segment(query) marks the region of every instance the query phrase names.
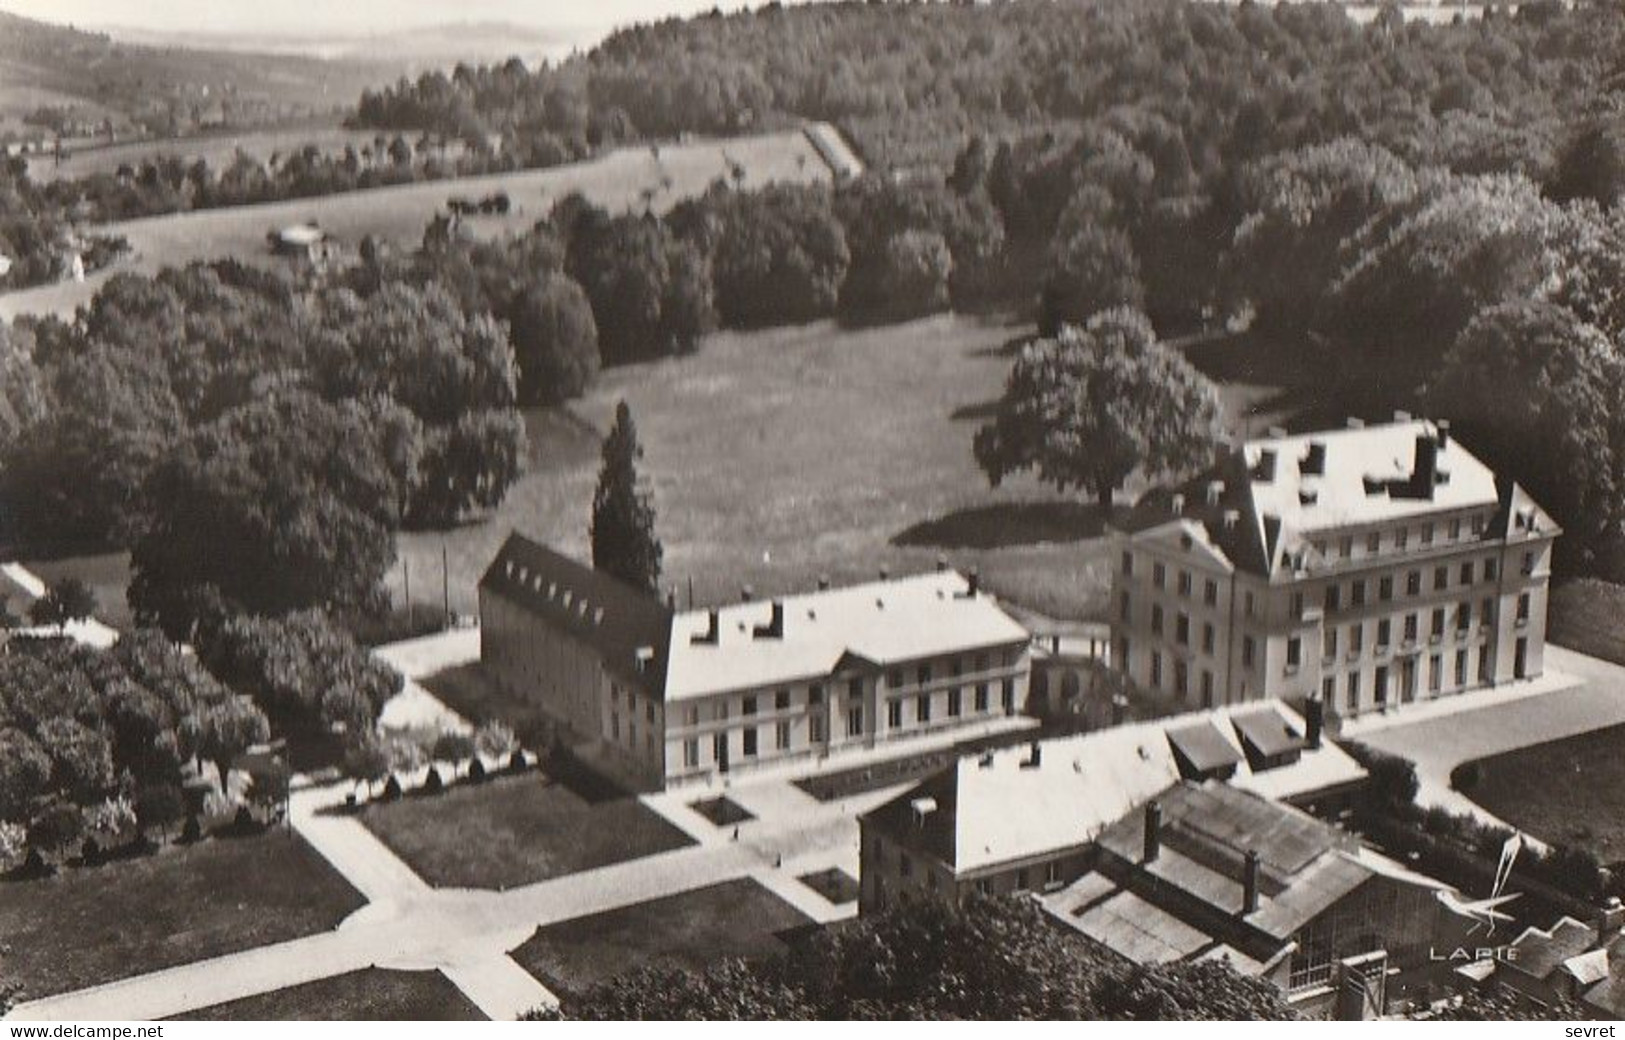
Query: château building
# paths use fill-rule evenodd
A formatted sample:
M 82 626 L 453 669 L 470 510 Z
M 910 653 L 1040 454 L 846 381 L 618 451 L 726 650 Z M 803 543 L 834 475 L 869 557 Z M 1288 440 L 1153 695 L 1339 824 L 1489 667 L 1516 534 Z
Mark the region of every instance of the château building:
M 1140 687 L 1174 703 L 1208 707 L 1269 698 L 1322 699 L 1330 717 L 1349 717 L 1542 674 L 1550 556 L 1559 528 L 1518 484 L 1498 476 L 1450 435 L 1449 423 L 1414 420 L 1402 412 L 1390 423 L 1288 436 L 1279 430 L 1225 454 L 1210 472 L 1177 488 L 1156 491 L 1142 499 L 1123 539 L 1112 588 L 1113 659 Z

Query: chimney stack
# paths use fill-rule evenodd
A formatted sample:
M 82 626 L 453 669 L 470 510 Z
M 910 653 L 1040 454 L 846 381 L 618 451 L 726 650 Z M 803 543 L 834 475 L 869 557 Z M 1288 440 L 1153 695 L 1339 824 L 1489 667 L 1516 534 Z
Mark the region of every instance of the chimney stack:
M 1300 472 L 1305 475 L 1319 476 L 1325 474 L 1326 448 L 1325 442 L 1320 440 L 1311 440 L 1308 445 L 1306 453 L 1300 464 Z
M 886 565 L 881 565 L 878 570 L 878 574 L 879 580 L 883 582 L 889 580 L 889 569 Z
M 1128 703 L 1127 698 L 1121 694 L 1116 694 L 1110 699 L 1112 726 L 1118 726 L 1123 724 L 1126 718 L 1126 711 Z
M 1223 515 L 1223 526 L 1226 532 L 1234 532 L 1239 524 L 1240 518 L 1240 514 L 1239 510 L 1226 510 Z
M 1412 414 L 1404 410 L 1397 410 L 1393 413 L 1394 423 L 1406 423 L 1412 421 Z
M 817 581 L 817 588 L 821 591 L 827 591 L 831 586 L 831 580 L 827 574 L 819 574 Z
M 1450 420 L 1446 419 L 1439 419 L 1435 424 L 1437 432 L 1436 438 L 1439 450 L 1442 451 L 1448 447 L 1450 438 L 1451 426 Z
M 668 590 L 666 601 L 667 609 L 675 612 L 677 605 L 677 593 L 674 586 Z
M 972 568 L 966 576 L 967 586 L 965 592 L 955 594 L 955 599 L 972 599 L 976 598 L 980 590 L 979 568 Z
M 1318 749 L 1322 745 L 1324 722 L 1324 703 L 1318 696 L 1308 700 L 1305 707 L 1306 740 L 1310 749 Z
M 941 573 L 946 572 L 949 568 L 949 562 L 946 554 L 938 554 L 936 561 L 936 572 Z
M 1254 478 L 1266 483 L 1272 483 L 1275 478 L 1276 466 L 1276 453 L 1274 449 L 1267 448 L 1261 450 L 1252 474 Z
M 1278 440 L 1286 438 L 1287 432 L 1284 427 L 1277 425 L 1273 425 L 1267 428 L 1267 434 L 1269 438 Z
M 1248 850 L 1244 860 L 1243 891 L 1243 903 L 1241 912 L 1244 917 L 1258 910 L 1260 861 L 1256 851 Z
M 1144 830 L 1142 862 L 1146 864 L 1154 862 L 1160 854 L 1160 830 L 1162 822 L 1162 814 L 1160 804 L 1153 800 L 1147 803 L 1144 812 Z
M 1225 488 L 1224 482 L 1220 480 L 1212 480 L 1206 484 L 1206 506 L 1211 507 L 1218 507 Z
M 774 599 L 771 604 L 771 618 L 768 624 L 764 626 L 756 626 L 753 630 L 753 637 L 757 639 L 782 639 L 784 635 L 785 612 L 782 600 Z
M 1359 430 L 1365 428 L 1365 421 L 1358 417 L 1347 417 L 1346 423 L 1346 427 L 1351 430 Z
M 741 602 L 748 603 L 752 601 L 754 597 L 754 592 L 752 586 L 746 585 L 742 587 L 740 595 Z
M 1426 434 L 1418 434 L 1415 440 L 1415 461 L 1412 476 L 1413 491 L 1421 497 L 1431 499 L 1437 482 L 1437 444 L 1433 437 Z
M 1174 493 L 1170 499 L 1170 510 L 1173 516 L 1179 516 L 1183 514 L 1185 505 L 1185 495 L 1178 493 Z
M 1030 744 L 1028 757 L 1021 764 L 1021 768 L 1038 768 L 1042 763 L 1042 753 L 1041 742 L 1035 738 Z

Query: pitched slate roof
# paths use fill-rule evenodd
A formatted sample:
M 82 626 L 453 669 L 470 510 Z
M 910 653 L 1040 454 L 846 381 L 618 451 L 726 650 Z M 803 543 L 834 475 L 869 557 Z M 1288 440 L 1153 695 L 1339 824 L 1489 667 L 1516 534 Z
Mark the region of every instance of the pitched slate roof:
M 1109 728 L 1086 734 L 1038 741 L 1039 760 L 1033 765 L 1030 742 L 962 756 L 951 766 L 863 817 L 865 824 L 881 828 L 962 873 L 1087 845 L 1114 823 L 1178 781 L 1182 777 L 1174 749 L 1175 733 L 1187 736 L 1201 726 L 1226 747 L 1238 767 L 1229 784 L 1270 797 L 1290 798 L 1357 781 L 1365 771 L 1331 741 L 1304 752 L 1298 763 L 1254 772 L 1244 759 L 1232 720 L 1233 714 L 1274 715 L 1280 727 L 1302 729 L 1302 720 L 1281 702 L 1273 701 L 1192 713 Z M 927 795 L 939 806 L 922 828 L 915 822 L 909 803 Z
M 1183 781 L 1157 798 L 1162 813 L 1161 852 L 1153 862 L 1143 864 L 1144 813 L 1134 812 L 1114 823 L 1100 838 L 1100 846 L 1123 862 L 1140 864 L 1139 869 L 1223 915 L 1237 915 L 1242 904 L 1244 859 L 1249 850 L 1260 858 L 1259 907 L 1244 918 L 1249 925 L 1279 940 L 1287 939 L 1325 909 L 1375 875 L 1354 856 L 1359 847 L 1355 838 L 1294 808 L 1217 781 L 1199 785 Z
M 1431 514 L 1497 507 L 1486 538 L 1549 536 L 1560 532 L 1547 514 L 1517 484 L 1498 480 L 1489 468 L 1436 422 L 1406 418 L 1390 423 L 1253 439 L 1226 454 L 1211 469 L 1176 487 L 1154 489 L 1141 498 L 1124 527 L 1138 537 L 1155 537 L 1170 530 L 1201 531 L 1191 540 L 1238 569 L 1268 576 L 1289 561 L 1312 561 L 1312 543 L 1334 532 Z M 1431 464 L 1432 480 L 1423 476 Z
M 663 693 L 673 614 L 655 598 L 606 573 L 576 561 L 514 532 L 503 545 L 480 581 L 481 587 L 498 593 L 598 650 L 609 670 L 657 697 Z M 640 668 L 640 651 L 648 656 Z

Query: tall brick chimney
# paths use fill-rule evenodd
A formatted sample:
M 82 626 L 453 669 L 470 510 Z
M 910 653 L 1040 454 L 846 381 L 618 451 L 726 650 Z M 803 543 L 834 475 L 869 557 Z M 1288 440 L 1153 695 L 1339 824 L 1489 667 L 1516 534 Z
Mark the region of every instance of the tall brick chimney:
M 1241 911 L 1243 917 L 1258 910 L 1260 861 L 1257 852 L 1249 849 L 1245 856 L 1243 870 L 1243 903 Z
M 1160 830 L 1162 822 L 1162 814 L 1160 804 L 1153 800 L 1147 803 L 1144 811 L 1143 862 L 1148 864 L 1155 861 L 1160 853 Z

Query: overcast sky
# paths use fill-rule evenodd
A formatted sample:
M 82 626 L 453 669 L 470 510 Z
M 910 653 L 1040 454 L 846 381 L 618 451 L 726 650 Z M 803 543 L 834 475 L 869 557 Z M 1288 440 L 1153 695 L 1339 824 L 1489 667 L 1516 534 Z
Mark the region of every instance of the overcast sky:
M 119 26 L 167 32 L 217 32 L 308 36 L 326 32 L 350 34 L 407 29 L 452 22 L 507 21 L 535 28 L 608 29 L 631 22 L 722 7 L 725 11 L 760 4 L 731 0 L 71 0 L 69 0 L 0 0 L 0 9 L 42 20 L 95 28 Z

